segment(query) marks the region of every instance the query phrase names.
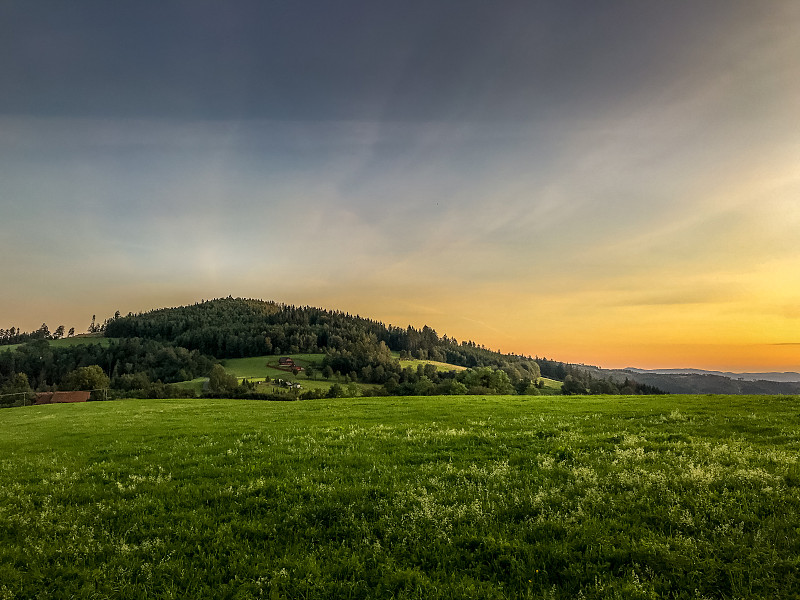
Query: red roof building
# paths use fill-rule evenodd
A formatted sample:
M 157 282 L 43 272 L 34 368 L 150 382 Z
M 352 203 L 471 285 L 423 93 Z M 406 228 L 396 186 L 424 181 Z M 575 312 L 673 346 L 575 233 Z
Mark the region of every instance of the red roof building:
M 38 393 L 36 396 L 35 405 L 39 405 L 59 403 L 68 403 L 85 402 L 89 400 L 91 392 L 87 391 L 73 391 L 69 392 L 52 392 Z

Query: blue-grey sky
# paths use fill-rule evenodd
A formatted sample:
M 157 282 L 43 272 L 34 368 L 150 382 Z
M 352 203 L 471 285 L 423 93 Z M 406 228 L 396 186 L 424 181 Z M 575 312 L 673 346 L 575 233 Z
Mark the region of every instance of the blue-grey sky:
M 800 216 L 800 5 L 793 2 L 159 2 L 10 2 L 0 8 L 0 326 L 88 325 L 87 316 L 139 310 L 231 294 L 348 310 L 402 325 L 427 323 L 442 333 L 477 340 L 495 348 L 615 366 L 800 367 L 794 343 L 800 341 L 800 252 L 795 248 Z
M 613 109 L 623 97 L 629 102 L 652 101 L 675 86 L 675 76 L 690 77 L 698 53 L 719 54 L 718 38 L 738 26 L 740 36 L 779 7 L 756 7 L 752 3 L 532 2 L 489 3 L 485 2 L 140 2 L 120 4 L 81 2 L 5 2 L 2 8 L 3 35 L 4 113 L 64 117 L 211 119 L 263 119 L 313 121 L 523 121 L 578 116 L 587 105 L 594 112 Z

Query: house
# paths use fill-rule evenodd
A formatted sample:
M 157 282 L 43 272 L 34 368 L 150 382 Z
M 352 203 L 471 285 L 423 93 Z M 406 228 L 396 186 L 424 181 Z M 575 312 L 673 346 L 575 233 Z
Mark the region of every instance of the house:
M 298 383 L 285 380 L 281 379 L 276 379 L 275 384 L 279 386 L 284 388 L 295 389 L 301 389 L 302 386 Z
M 59 403 L 68 403 L 85 402 L 89 400 L 91 392 L 87 391 L 72 391 L 70 392 L 46 392 L 37 394 L 34 404 L 39 405 Z
M 289 357 L 281 357 L 278 362 L 278 368 L 285 371 L 291 371 L 297 373 L 304 370 L 301 366 L 295 363 L 293 359 Z

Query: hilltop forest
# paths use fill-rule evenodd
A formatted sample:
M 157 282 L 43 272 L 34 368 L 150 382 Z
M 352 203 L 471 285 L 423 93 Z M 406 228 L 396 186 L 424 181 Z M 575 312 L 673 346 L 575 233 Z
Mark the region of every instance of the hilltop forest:
M 627 380 L 622 384 L 591 376 L 587 371 L 564 363 L 537 357 L 503 354 L 486 348 L 473 341 L 457 341 L 430 328 L 396 327 L 356 315 L 306 306 L 293 306 L 258 300 L 227 297 L 175 308 L 167 308 L 123 316 L 118 313 L 98 326 L 93 318 L 89 329 L 96 337 L 85 338 L 86 343 L 64 346 L 50 343 L 64 334 L 62 326 L 52 335 L 45 324 L 35 332 L 23 333 L 15 328 L 0 331 L 0 343 L 15 345 L 0 353 L 0 395 L 36 390 L 111 388 L 121 395 L 184 396 L 195 392 L 171 384 L 216 374 L 214 368 L 221 360 L 266 355 L 319 354 L 318 369 L 353 381 L 380 385 L 382 393 L 396 395 L 457 394 L 538 394 L 542 377 L 563 381 L 562 393 L 656 393 L 660 390 Z M 416 369 L 402 366 L 398 358 L 453 364 L 454 370 L 443 371 L 430 364 L 419 364 Z M 230 385 L 224 391 L 231 395 L 255 395 L 251 387 Z M 342 396 L 340 385 L 335 393 Z

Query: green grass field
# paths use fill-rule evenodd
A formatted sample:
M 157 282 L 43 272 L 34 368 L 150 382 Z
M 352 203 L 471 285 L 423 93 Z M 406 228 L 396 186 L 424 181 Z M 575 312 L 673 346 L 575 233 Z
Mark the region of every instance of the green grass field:
M 246 378 L 252 381 L 262 382 L 266 376 L 272 380 L 279 378 L 298 383 L 302 386 L 302 390 L 321 390 L 326 391 L 335 383 L 341 380 L 335 376 L 328 380 L 323 377 L 318 367 L 314 377 L 309 378 L 304 370 L 295 376 L 292 372 L 276 368 L 280 357 L 270 355 L 235 359 L 226 359 L 223 363 L 226 371 L 240 378 Z M 310 364 L 319 365 L 325 354 L 291 354 L 281 356 L 287 356 L 293 359 L 295 363 L 305 368 Z M 375 384 L 356 383 L 361 395 L 375 394 L 382 386 Z M 269 392 L 281 389 L 273 384 L 259 386 L 259 391 Z
M 695 396 L 623 397 L 489 397 L 370 398 L 287 402 L 219 400 L 140 400 L 17 408 L 0 411 L 0 598 L 625 598 L 800 598 L 800 400 L 796 397 Z
M 451 364 L 432 360 L 412 359 L 402 359 L 397 358 L 402 368 L 411 367 L 412 369 L 416 369 L 418 365 L 423 365 L 430 364 L 435 366 L 437 370 L 441 372 L 458 371 L 466 370 L 466 367 Z M 392 353 L 395 354 L 399 356 L 399 353 Z
M 273 365 L 277 367 L 280 356 L 269 356 L 261 356 L 233 359 L 227 359 L 222 362 L 226 371 L 241 378 L 259 378 L 279 376 L 287 376 L 291 377 L 291 373 L 266 365 Z M 317 364 L 321 362 L 325 354 L 292 354 L 290 355 L 281 355 L 290 357 L 300 366 L 305 367 L 311 364 Z
M 200 377 L 194 379 L 175 383 L 174 385 L 181 388 L 194 390 L 195 394 L 200 395 L 203 391 L 205 383 L 208 381 L 208 377 Z
M 58 348 L 76 346 L 81 345 L 98 344 L 104 347 L 108 346 L 113 338 L 107 338 L 100 335 L 91 335 L 85 334 L 69 338 L 63 338 L 55 340 L 48 340 L 50 346 Z M 8 350 L 14 350 L 24 344 L 0 345 L 0 352 Z
M 306 373 L 302 372 L 295 376 L 292 372 L 276 368 L 280 357 L 271 355 L 233 359 L 226 359 L 223 363 L 225 370 L 240 379 L 246 378 L 258 384 L 257 391 L 267 393 L 271 393 L 284 390 L 274 383 L 274 379 L 279 378 L 298 383 L 302 386 L 301 391 L 312 390 L 320 390 L 327 393 L 333 383 L 341 383 L 340 378 L 333 377 L 327 381 L 318 370 L 314 377 L 309 379 Z M 299 365 L 305 367 L 311 364 L 317 364 L 321 362 L 324 354 L 293 354 L 289 356 Z M 174 384 L 180 387 L 194 390 L 197 395 L 201 394 L 207 378 L 197 378 L 192 380 Z M 360 395 L 376 394 L 383 386 L 376 384 L 356 383 Z M 270 383 L 264 383 L 265 376 L 270 378 Z
M 561 394 L 561 387 L 563 382 L 543 377 L 542 378 L 544 385 L 543 389 L 541 390 L 543 394 Z

